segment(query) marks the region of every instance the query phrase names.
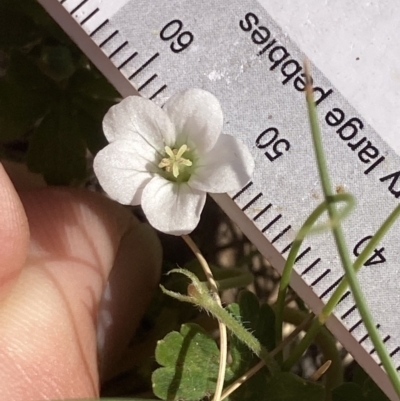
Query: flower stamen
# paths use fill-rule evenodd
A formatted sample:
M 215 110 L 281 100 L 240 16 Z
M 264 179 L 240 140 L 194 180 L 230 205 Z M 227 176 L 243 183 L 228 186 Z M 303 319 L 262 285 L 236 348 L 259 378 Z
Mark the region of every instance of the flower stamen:
M 189 149 L 185 143 L 179 149 L 173 148 L 172 150 L 169 146 L 165 146 L 165 153 L 169 156 L 162 159 L 157 167 L 161 168 L 170 173 L 171 172 L 174 177 L 177 178 L 181 172 L 181 170 L 184 166 L 189 167 L 193 165 L 192 161 L 186 158 L 182 157 L 185 152 L 189 151 Z

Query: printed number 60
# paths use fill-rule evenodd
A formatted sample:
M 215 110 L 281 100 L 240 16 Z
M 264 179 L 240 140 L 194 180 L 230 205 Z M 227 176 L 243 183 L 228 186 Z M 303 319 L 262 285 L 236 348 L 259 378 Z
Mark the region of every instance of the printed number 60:
M 164 41 L 168 41 L 176 37 L 176 42 L 174 41 L 171 43 L 170 48 L 174 53 L 179 53 L 189 47 L 193 41 L 194 37 L 192 33 L 188 31 L 181 32 L 183 25 L 182 21 L 175 19 L 170 22 L 161 30 L 160 34 L 160 38 Z

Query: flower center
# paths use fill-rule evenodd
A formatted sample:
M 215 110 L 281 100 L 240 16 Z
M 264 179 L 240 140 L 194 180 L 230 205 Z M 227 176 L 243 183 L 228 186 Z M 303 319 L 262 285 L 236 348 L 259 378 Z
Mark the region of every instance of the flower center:
M 179 149 L 173 148 L 172 150 L 169 146 L 165 146 L 165 150 L 167 157 L 163 158 L 158 165 L 158 167 L 163 169 L 167 172 L 172 174 L 176 180 L 180 174 L 184 173 L 187 168 L 192 166 L 192 161 L 187 158 L 184 158 L 183 155 L 190 150 L 185 143 Z

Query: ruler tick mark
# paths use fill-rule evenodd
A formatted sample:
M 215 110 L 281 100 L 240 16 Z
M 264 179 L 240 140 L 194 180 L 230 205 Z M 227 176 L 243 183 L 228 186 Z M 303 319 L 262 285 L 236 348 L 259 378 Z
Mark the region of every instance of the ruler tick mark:
M 262 232 L 263 233 L 273 226 L 276 222 L 280 220 L 282 216 L 280 213 L 279 215 L 278 215 L 271 221 L 261 230 Z
M 132 74 L 130 75 L 128 79 L 130 80 L 132 79 L 145 69 L 146 67 L 158 57 L 159 57 L 159 53 L 157 52 L 148 60 Z
M 167 85 L 164 85 L 154 93 L 149 99 L 152 100 L 159 94 L 167 88 Z
M 359 320 L 359 321 L 352 326 L 349 330 L 350 333 L 354 331 L 357 327 L 361 325 L 362 321 L 362 319 Z
M 306 274 L 314 268 L 321 260 L 321 258 L 317 258 L 317 259 L 301 273 L 302 276 Z
M 269 204 L 260 211 L 253 219 L 253 221 L 255 221 L 260 217 L 268 210 L 272 207 L 272 204 L 271 203 Z
M 134 53 L 130 56 L 122 63 L 117 67 L 119 71 L 121 69 L 129 63 L 133 58 L 137 56 L 138 53 L 136 52 Z
M 235 200 L 241 195 L 249 188 L 253 185 L 253 182 L 251 181 L 243 187 L 239 192 L 232 197 L 232 200 Z
M 340 299 L 338 303 L 338 304 L 345 300 L 351 293 L 350 291 L 346 291 L 345 293 Z
M 87 3 L 88 0 L 84 0 L 76 6 L 70 13 L 71 15 L 75 13 L 77 11 L 86 3 Z
M 293 244 L 293 242 L 292 242 L 288 244 L 281 252 L 282 255 L 286 253 L 291 248 Z
M 388 335 L 381 341 L 384 343 L 386 343 L 391 337 L 392 336 Z M 374 346 L 371 351 L 368 353 L 371 355 L 376 352 L 376 350 Z M 382 363 L 379 363 L 379 366 L 382 366 Z
M 311 283 L 311 287 L 315 286 L 317 284 L 324 278 L 329 274 L 331 273 L 331 269 L 328 269 L 323 273 Z
M 358 341 L 360 345 L 369 337 L 369 334 L 367 333 Z M 376 327 L 378 329 L 380 328 L 380 324 L 377 324 Z
M 311 251 L 311 247 L 306 248 L 302 253 L 301 253 L 296 257 L 295 262 L 296 263 L 304 257 L 307 253 Z
M 88 15 L 80 24 L 82 26 L 97 13 L 99 10 L 97 7 L 93 12 Z
M 353 305 L 350 309 L 345 312 L 341 317 L 342 320 L 346 318 L 355 311 L 357 307 L 355 306 L 357 305 Z
M 369 336 L 368 332 L 367 334 L 365 334 L 359 341 L 360 346 Z
M 291 229 L 291 225 L 288 226 L 279 233 L 276 237 L 272 239 L 271 244 L 273 244 L 277 241 L 285 234 Z
M 331 285 L 320 295 L 320 299 L 324 298 L 327 294 L 329 294 L 332 290 L 338 286 L 341 281 L 343 277 L 342 275 L 339 279 L 338 279 Z
M 260 192 L 241 209 L 244 212 L 245 211 L 260 198 L 264 195 Z
M 391 357 L 395 356 L 394 355 L 400 351 L 400 347 L 396 347 L 389 355 Z
M 151 77 L 145 82 L 137 89 L 140 92 L 142 90 L 156 78 L 157 78 L 157 74 L 155 74 Z
M 115 31 L 100 44 L 99 47 L 101 48 L 106 44 L 120 32 L 117 30 Z
M 108 56 L 110 60 L 127 45 L 128 45 L 128 41 L 126 41 L 122 44 Z
M 97 27 L 89 36 L 92 37 L 104 27 L 109 23 L 109 20 L 107 19 Z

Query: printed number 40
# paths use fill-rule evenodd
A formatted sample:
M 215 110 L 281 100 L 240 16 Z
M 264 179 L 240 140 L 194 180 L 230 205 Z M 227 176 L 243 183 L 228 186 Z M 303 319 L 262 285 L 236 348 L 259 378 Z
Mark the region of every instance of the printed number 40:
M 373 252 L 369 259 L 364 263 L 364 266 L 368 266 L 380 264 L 386 262 L 386 259 L 383 253 L 385 250 L 384 246 L 380 248 L 376 248 Z M 365 237 L 358 242 L 354 248 L 353 252 L 355 256 L 359 256 L 360 252 L 361 252 L 360 248 L 363 248 L 368 242 L 372 237 L 371 235 Z

